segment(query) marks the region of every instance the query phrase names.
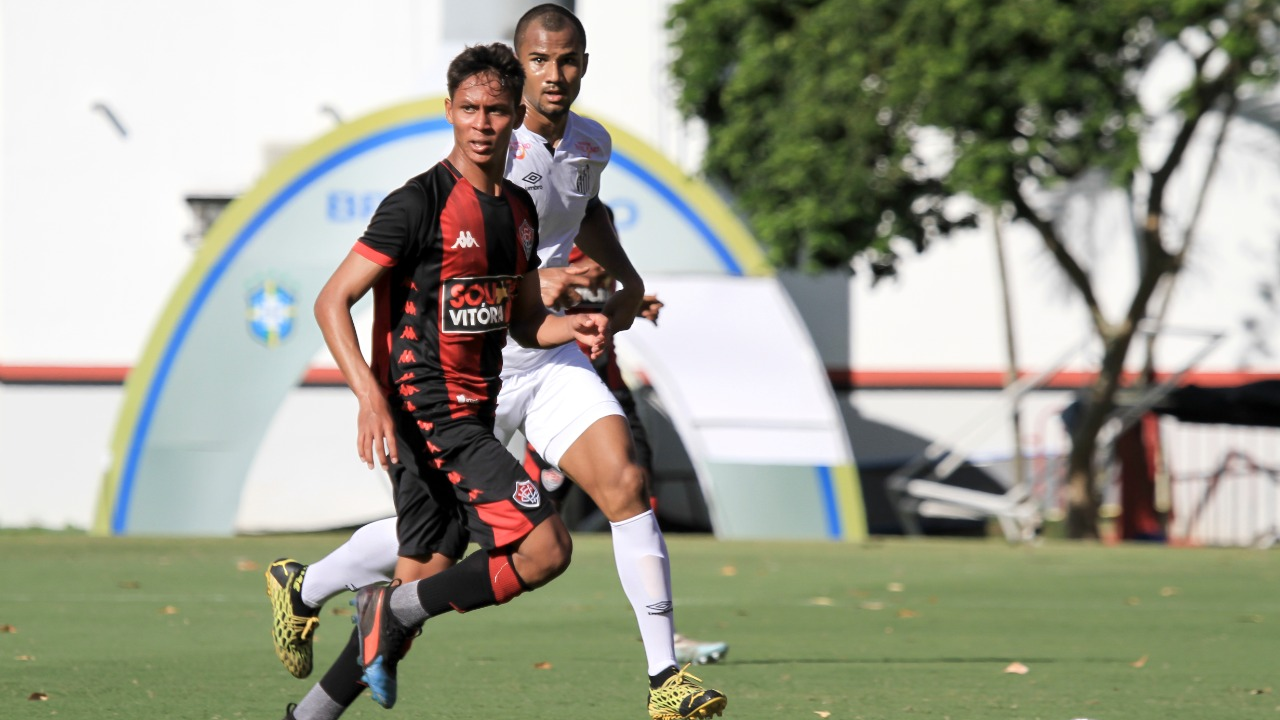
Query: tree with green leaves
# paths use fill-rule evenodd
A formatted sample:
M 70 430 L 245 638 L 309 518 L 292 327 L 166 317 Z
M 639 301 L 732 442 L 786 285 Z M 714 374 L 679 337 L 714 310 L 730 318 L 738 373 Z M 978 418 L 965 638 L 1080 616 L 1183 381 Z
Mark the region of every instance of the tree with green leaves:
M 1100 494 L 1095 457 L 1100 433 L 1115 408 L 1128 354 L 1142 322 L 1182 266 L 1193 232 L 1166 207 L 1170 183 L 1198 134 L 1218 132 L 1214 153 L 1242 96 L 1277 79 L 1280 12 L 1276 0 L 683 0 L 672 7 L 669 23 L 678 55 L 672 67 L 684 113 L 703 119 L 708 127 L 707 176 L 729 188 L 777 265 L 815 269 L 845 267 L 857 256 L 870 257 L 875 268 L 892 266 L 892 241 L 909 240 L 919 251 L 960 227 L 973 226 L 985 207 L 1034 229 L 1086 309 L 1103 352 L 1096 380 L 1086 394 L 1068 462 L 1068 531 L 1074 537 L 1096 537 Z M 1044 201 L 1071 184 L 1104 176 L 1131 199 L 1138 266 L 1131 296 L 1122 311 L 1109 314 L 1099 301 L 1089 257 L 1064 236 L 1061 204 Z M 1185 61 L 1185 86 L 1165 108 L 1144 108 L 1137 91 L 1161 52 L 1173 51 Z M 1157 120 L 1173 128 L 1166 142 L 1142 143 Z

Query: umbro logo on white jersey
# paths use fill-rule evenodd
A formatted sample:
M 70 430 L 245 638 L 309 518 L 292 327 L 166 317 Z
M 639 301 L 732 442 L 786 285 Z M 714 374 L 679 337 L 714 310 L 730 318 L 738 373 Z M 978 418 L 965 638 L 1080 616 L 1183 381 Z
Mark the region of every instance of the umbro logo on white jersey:
M 455 242 L 451 247 L 451 249 L 467 248 L 473 248 L 478 247 L 478 243 L 469 231 L 461 231 Z

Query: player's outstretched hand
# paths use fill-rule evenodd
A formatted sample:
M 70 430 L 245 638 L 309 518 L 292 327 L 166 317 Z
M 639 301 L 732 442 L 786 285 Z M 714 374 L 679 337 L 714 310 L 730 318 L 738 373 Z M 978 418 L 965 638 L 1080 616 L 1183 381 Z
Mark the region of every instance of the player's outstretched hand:
M 609 320 L 605 315 L 598 313 L 586 313 L 566 316 L 571 323 L 574 339 L 586 349 L 591 359 L 595 359 L 601 355 L 605 349 L 609 326 Z
M 398 455 L 395 434 L 394 422 L 385 399 L 378 392 L 371 396 L 359 397 L 357 452 L 370 470 L 375 468 L 375 457 L 383 469 L 388 470 L 391 463 L 398 463 Z
M 653 295 L 644 295 L 637 317 L 648 320 L 656 326 L 660 311 L 664 304 Z

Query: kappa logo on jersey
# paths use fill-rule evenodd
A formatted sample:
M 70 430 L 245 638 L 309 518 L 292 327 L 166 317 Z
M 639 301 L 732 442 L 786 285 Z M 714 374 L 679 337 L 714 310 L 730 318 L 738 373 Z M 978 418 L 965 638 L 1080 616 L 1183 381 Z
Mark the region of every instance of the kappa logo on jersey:
M 451 247 L 451 249 L 460 249 L 475 248 L 479 246 L 478 243 L 469 231 L 463 230 L 459 234 L 455 242 Z
M 469 404 L 477 404 L 481 401 L 477 398 L 470 397 L 464 394 L 458 394 L 455 398 L 456 403 L 460 405 Z
M 446 280 L 441 287 L 441 330 L 446 333 L 481 333 L 506 329 L 515 289 L 518 278 L 510 276 L 489 276 L 487 277 L 457 278 Z
M 536 485 L 530 479 L 524 479 L 517 482 L 515 490 L 513 494 L 513 500 L 519 505 L 530 508 L 536 508 L 540 506 L 540 494 Z
M 525 254 L 526 260 L 530 258 L 532 254 L 535 235 L 534 231 L 527 219 L 523 219 L 517 231 L 517 235 Z

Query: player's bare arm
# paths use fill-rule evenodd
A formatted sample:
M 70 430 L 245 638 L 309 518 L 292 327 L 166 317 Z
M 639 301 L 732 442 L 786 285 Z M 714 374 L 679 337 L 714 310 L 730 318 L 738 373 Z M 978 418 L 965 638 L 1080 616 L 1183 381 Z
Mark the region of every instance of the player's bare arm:
M 381 386 L 361 352 L 351 309 L 373 286 L 386 269 L 354 252 L 350 252 L 320 292 L 314 306 L 314 314 L 331 354 L 337 363 L 349 387 L 356 396 L 359 404 L 357 424 L 357 449 L 360 457 L 371 470 L 376 457 L 384 469 L 392 462 L 398 462 L 393 421 Z
M 595 313 L 560 316 L 552 314 L 542 302 L 538 292 L 539 282 L 537 273 L 531 272 L 524 275 L 518 292 L 513 302 L 512 315 L 508 330 L 511 337 L 524 347 L 547 348 L 559 346 L 571 341 L 577 341 L 585 346 L 592 358 L 598 357 L 603 350 L 609 322 L 604 315 Z
M 602 311 L 609 319 L 611 332 L 620 332 L 630 328 L 641 309 L 645 294 L 644 284 L 622 247 L 615 228 L 610 220 L 603 204 L 597 202 L 590 204 L 581 225 L 575 242 L 587 256 L 603 267 L 606 273 L 616 279 L 621 286 L 607 301 Z

